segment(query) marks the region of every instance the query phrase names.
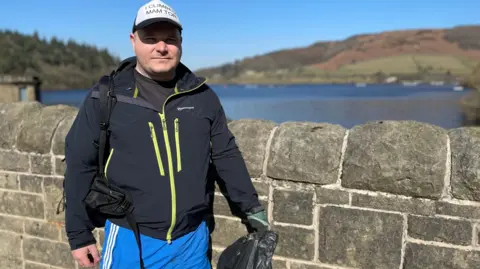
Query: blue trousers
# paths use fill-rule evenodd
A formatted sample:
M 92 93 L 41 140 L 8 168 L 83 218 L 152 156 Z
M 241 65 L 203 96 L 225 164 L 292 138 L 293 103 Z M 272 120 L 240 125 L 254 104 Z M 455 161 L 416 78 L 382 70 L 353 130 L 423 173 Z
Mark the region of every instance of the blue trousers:
M 186 269 L 190 268 L 201 269 L 210 269 L 211 267 L 207 254 L 209 242 L 209 230 L 205 222 L 201 222 L 203 223 L 195 230 L 181 237 L 171 241 L 171 245 L 166 241 L 156 239 L 141 234 L 141 240 L 142 252 L 145 268 L 150 269 L 168 269 L 179 268 Z M 135 239 L 134 233 L 130 230 L 119 226 L 107 221 L 105 228 L 105 237 L 100 265 L 99 269 L 133 269 L 140 268 L 138 246 Z

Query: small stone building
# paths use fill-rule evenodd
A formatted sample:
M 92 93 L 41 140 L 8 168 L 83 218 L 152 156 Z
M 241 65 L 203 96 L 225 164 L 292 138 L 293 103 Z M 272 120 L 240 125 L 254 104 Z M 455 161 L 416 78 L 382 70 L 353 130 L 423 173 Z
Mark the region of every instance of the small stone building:
M 40 88 L 41 82 L 38 77 L 20 76 L 0 75 L 0 103 L 5 103 L 25 101 L 40 101 Z

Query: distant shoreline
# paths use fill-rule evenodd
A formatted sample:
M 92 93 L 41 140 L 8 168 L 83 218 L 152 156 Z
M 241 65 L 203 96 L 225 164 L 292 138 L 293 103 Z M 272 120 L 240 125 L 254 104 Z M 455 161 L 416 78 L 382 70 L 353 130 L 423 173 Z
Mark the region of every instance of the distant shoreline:
M 333 85 L 340 86 L 340 85 L 361 87 L 372 86 L 403 86 L 408 87 L 429 86 L 436 87 L 434 86 L 446 87 L 461 87 L 465 89 L 469 88 L 459 83 L 445 83 L 440 85 L 436 85 L 429 82 L 421 82 L 407 83 L 397 82 L 393 83 L 367 82 L 313 82 L 306 81 L 288 82 L 278 82 L 274 83 L 266 82 L 247 82 L 243 83 L 235 82 L 229 82 L 207 81 L 207 84 L 211 86 L 225 87 L 226 86 L 243 86 L 247 88 L 264 87 L 273 87 L 284 86 L 293 85 L 291 86 L 300 85 Z M 65 88 L 60 89 L 39 89 L 44 92 L 67 91 L 86 91 L 90 88 L 75 88 L 71 89 Z

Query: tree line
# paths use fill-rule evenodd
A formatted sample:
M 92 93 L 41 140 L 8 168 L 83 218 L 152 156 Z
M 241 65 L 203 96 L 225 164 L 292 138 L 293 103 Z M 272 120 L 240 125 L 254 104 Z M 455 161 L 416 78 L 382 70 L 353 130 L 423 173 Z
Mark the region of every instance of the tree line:
M 59 40 L 56 36 L 49 39 L 39 37 L 38 32 L 29 35 L 10 30 L 0 30 L 0 74 L 5 75 L 10 75 L 33 76 L 39 77 L 42 82 L 42 89 L 50 90 L 59 89 L 74 89 L 91 87 L 102 75 L 107 74 L 120 62 L 119 58 L 113 55 L 105 49 L 101 49 L 91 45 L 78 43 L 72 40 L 65 41 Z

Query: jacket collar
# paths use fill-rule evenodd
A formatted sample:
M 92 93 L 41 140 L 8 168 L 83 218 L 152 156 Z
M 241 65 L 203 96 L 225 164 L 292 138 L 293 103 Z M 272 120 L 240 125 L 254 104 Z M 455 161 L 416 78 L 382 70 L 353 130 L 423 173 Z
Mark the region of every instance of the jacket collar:
M 121 62 L 116 69 L 112 72 L 114 88 L 116 93 L 128 95 L 132 95 L 135 88 L 134 68 L 136 67 L 137 61 L 135 56 L 126 59 Z M 178 92 L 182 92 L 192 90 L 202 85 L 207 80 L 203 77 L 197 77 L 190 69 L 180 62 L 177 67 L 176 71 L 179 77 L 176 87 Z

